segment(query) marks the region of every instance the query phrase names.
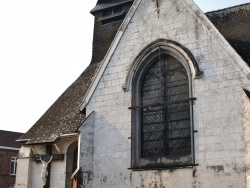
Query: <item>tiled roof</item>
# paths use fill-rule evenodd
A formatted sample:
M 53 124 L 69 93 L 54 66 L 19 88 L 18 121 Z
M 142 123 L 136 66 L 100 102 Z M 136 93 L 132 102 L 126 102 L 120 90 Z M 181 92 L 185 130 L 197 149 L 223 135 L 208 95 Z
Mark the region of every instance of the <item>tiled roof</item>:
M 1 146 L 4 147 L 8 147 L 19 148 L 22 146 L 17 142 L 16 141 L 19 137 L 23 135 L 23 133 L 15 132 L 8 131 L 2 130 L 0 130 L 0 148 Z
M 81 103 L 94 77 L 100 64 L 96 63 L 94 64 L 90 64 L 87 68 L 78 78 L 54 103 L 36 123 L 22 136 L 18 140 L 30 140 L 25 144 L 49 143 L 53 142 L 61 135 L 66 134 L 75 133 L 84 120 L 85 118 L 85 113 L 79 111 L 78 107 Z
M 219 31 L 231 45 L 243 59 L 249 66 L 250 64 L 250 12 L 250 3 L 246 4 L 240 5 L 233 7 L 228 8 L 221 10 L 206 13 L 206 15 L 211 21 Z
M 93 41 L 93 46 L 92 59 L 90 64 L 87 68 L 78 78 L 72 85 L 68 87 L 65 91 L 54 103 L 30 129 L 21 137 L 17 140 L 26 144 L 32 144 L 51 143 L 55 141 L 61 135 L 66 134 L 75 133 L 86 117 L 85 112 L 80 112 L 78 108 L 81 104 L 95 76 L 101 62 L 110 46 L 117 31 L 121 23 L 122 22 L 117 22 L 111 25 L 103 27 L 101 23 L 95 20 L 95 25 Z M 107 0 L 110 2 L 115 0 Z M 124 0 L 119 0 L 120 2 Z

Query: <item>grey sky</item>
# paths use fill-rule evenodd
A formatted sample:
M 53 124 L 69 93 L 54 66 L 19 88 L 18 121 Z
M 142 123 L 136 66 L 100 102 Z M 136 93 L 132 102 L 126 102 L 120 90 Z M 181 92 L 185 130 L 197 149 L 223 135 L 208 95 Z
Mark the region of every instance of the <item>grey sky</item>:
M 91 59 L 91 49 L 93 21 L 93 16 L 88 13 L 95 4 L 95 0 L 0 0 L 0 89 L 0 129 L 7 130 L 24 132 L 28 130 L 71 83 L 75 80 L 86 67 Z M 204 12 L 220 9 L 249 2 L 249 0 L 196 0 L 196 2 Z

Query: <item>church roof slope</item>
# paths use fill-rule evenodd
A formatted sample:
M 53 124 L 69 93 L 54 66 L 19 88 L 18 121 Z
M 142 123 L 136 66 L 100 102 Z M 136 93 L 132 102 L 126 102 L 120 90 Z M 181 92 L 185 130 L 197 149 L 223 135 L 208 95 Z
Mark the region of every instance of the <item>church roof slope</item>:
M 87 68 L 78 78 L 72 85 L 68 87 L 65 91 L 54 103 L 36 123 L 22 136 L 17 140 L 21 142 L 24 141 L 28 141 L 24 144 L 28 144 L 49 143 L 53 142 L 61 135 L 66 134 L 75 133 L 84 120 L 85 118 L 85 114 L 79 111 L 77 107 L 80 105 L 94 77 L 100 64 L 96 63 L 94 64 L 90 64 Z
M 25 142 L 25 144 L 31 144 L 52 143 L 61 135 L 66 134 L 75 133 L 84 121 L 86 117 L 85 113 L 78 110 L 78 108 L 81 104 L 91 86 L 92 83 L 101 65 L 98 58 L 97 62 L 93 61 L 83 73 L 78 78 L 55 102 L 35 124 L 24 135 L 19 138 L 19 142 Z M 249 64 L 250 54 L 249 50 L 250 36 L 248 36 L 249 30 L 249 16 L 250 4 L 246 4 L 239 6 L 207 13 L 206 15 L 229 42 L 244 60 Z M 109 47 L 107 44 L 107 48 L 105 45 L 105 52 Z M 112 41 L 107 40 L 109 45 L 110 45 Z M 124 2 L 127 0 L 121 0 L 118 2 Z M 113 4 L 114 0 L 110 0 Z M 103 2 L 99 0 L 101 4 Z M 97 52 L 101 52 L 98 49 Z M 112 34 L 111 40 L 113 36 Z
M 219 31 L 237 52 L 248 65 L 250 65 L 250 34 L 249 36 L 250 30 L 250 3 L 240 5 L 220 10 L 210 12 L 206 13 L 206 15 Z
M 23 135 L 23 133 L 15 132 L 10 131 L 0 130 L 0 147 L 3 146 L 1 147 L 5 147 L 20 148 L 21 147 L 19 143 L 15 141 L 19 138 L 19 137 Z
M 93 39 L 92 48 L 92 59 L 90 64 L 87 68 L 78 78 L 54 103 L 30 129 L 21 137 L 20 137 L 18 141 L 27 144 L 34 144 L 51 143 L 53 142 L 62 135 L 66 134 L 75 133 L 84 121 L 86 117 L 85 113 L 80 111 L 78 108 L 81 104 L 94 79 L 104 57 L 112 42 L 114 37 L 122 22 L 122 20 L 114 23 L 103 26 L 101 22 L 98 21 L 99 16 L 103 14 L 100 12 L 94 14 L 95 18 L 95 22 Z M 98 7 L 104 10 L 108 6 L 113 6 L 124 5 L 125 14 L 129 9 L 133 0 L 99 0 L 95 8 Z

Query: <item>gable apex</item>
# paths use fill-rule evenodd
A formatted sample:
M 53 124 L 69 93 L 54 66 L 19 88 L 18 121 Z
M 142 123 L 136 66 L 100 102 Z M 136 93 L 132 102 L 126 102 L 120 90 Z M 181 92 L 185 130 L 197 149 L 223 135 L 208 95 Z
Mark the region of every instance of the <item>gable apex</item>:
M 250 69 L 246 63 L 239 55 L 235 50 L 222 35 L 212 23 L 206 16 L 199 7 L 195 4 L 193 0 L 184 0 L 181 2 L 183 2 L 187 9 L 191 12 L 198 22 L 202 24 L 206 29 L 208 33 L 210 33 L 228 55 L 245 75 L 248 79 L 250 76 Z M 133 16 L 137 10 L 139 6 L 143 1 L 144 0 L 135 0 L 119 29 L 108 51 L 101 64 L 100 68 L 97 72 L 96 76 L 87 93 L 85 98 L 84 99 L 82 104 L 79 109 L 82 110 L 88 103 L 103 73 L 119 42 L 123 35 L 125 30 L 131 22 L 131 20 Z M 156 2 L 156 6 L 157 11 L 156 12 L 161 9 L 160 4 Z

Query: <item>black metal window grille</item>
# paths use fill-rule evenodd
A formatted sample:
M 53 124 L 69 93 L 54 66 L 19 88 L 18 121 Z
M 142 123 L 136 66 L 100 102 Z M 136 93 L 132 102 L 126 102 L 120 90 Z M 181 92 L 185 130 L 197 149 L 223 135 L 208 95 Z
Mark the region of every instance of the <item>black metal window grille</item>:
M 142 80 L 141 89 L 141 105 L 139 105 L 141 117 L 141 150 L 140 152 L 141 158 L 155 158 L 164 157 L 168 159 L 174 159 L 189 156 L 191 155 L 191 137 L 190 114 L 189 85 L 188 76 L 185 67 L 175 58 L 167 54 L 163 54 L 155 61 L 145 73 Z

